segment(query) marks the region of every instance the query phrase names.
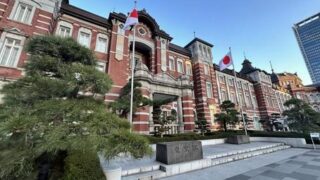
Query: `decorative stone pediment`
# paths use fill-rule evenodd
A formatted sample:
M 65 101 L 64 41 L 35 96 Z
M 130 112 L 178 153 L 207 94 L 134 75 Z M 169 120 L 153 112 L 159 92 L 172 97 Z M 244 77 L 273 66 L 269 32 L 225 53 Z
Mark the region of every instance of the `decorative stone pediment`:
M 25 32 L 24 34 L 20 29 L 16 28 L 4 28 L 4 30 L 2 31 L 7 32 L 13 34 L 24 36 L 25 36 Z

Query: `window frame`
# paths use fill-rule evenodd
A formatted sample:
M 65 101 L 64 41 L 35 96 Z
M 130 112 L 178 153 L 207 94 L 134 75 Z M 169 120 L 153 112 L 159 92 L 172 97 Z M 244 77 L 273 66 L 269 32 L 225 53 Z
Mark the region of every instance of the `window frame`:
M 175 71 L 176 67 L 175 69 L 175 61 L 174 57 L 170 56 L 169 57 L 169 61 L 168 59 L 169 63 L 168 61 L 169 65 L 169 70 L 171 71 Z M 171 63 L 172 61 L 172 65 Z
M 106 62 L 105 62 L 101 60 L 97 60 L 96 62 L 97 64 L 96 69 L 101 72 L 102 72 L 104 72 L 105 74 L 106 70 Z M 104 66 L 103 67 L 103 71 L 102 70 L 102 69 L 98 69 L 101 67 L 97 67 L 98 65 L 100 66 Z
M 77 42 L 83 46 L 88 48 L 90 49 L 91 47 L 92 33 L 90 29 L 84 28 L 82 27 L 79 29 Z M 81 44 L 80 40 L 81 34 L 82 33 L 89 34 L 89 39 L 88 43 L 90 44 L 87 45 Z
M 63 37 L 72 37 L 73 31 L 73 26 L 72 24 L 65 21 L 59 21 L 57 27 L 58 27 L 55 34 L 58 36 Z M 66 27 L 70 29 L 70 33 L 69 36 L 65 36 L 65 35 L 63 36 L 60 34 L 61 30 L 61 26 Z
M 108 53 L 108 47 L 109 37 L 105 34 L 99 33 L 96 38 L 96 42 L 95 49 L 96 52 L 104 53 Z M 106 40 L 105 45 L 105 50 L 103 51 L 100 49 L 98 49 L 99 46 L 98 45 L 100 38 L 103 39 L 105 39 Z
M 186 62 L 186 74 L 188 75 L 192 75 L 192 66 L 190 62 Z
M 36 3 L 31 1 L 21 0 L 16 0 L 12 9 L 11 14 L 10 13 L 9 19 L 17 22 L 29 25 L 32 25 L 32 22 L 34 17 L 35 11 L 37 6 L 40 6 Z M 30 17 L 29 18 L 27 22 L 20 21 L 19 22 L 16 18 L 20 4 L 23 4 L 31 7 Z
M 210 75 L 210 68 L 208 64 L 206 62 L 204 65 L 204 74 L 206 75 Z
M 19 48 L 16 56 L 17 56 L 14 61 L 15 61 L 13 66 L 3 65 L 0 64 L 0 67 L 19 68 L 17 67 L 20 59 L 24 44 L 26 39 L 25 37 L 14 34 L 8 32 L 4 32 L 1 36 L 0 43 L 0 58 L 4 52 L 4 47 L 6 43 L 6 39 L 9 38 L 20 41 L 20 46 Z
M 213 94 L 212 87 L 213 89 L 212 84 L 213 83 L 207 82 L 206 82 L 206 86 L 207 98 L 213 98 Z M 208 89 L 208 84 L 210 87 L 210 91 L 208 91 L 209 87 Z M 209 94 L 209 92 L 210 92 L 210 93 Z M 209 95 L 210 95 L 210 96 L 209 97 Z
M 184 64 L 182 59 L 178 59 L 177 62 L 177 72 L 182 73 L 184 73 Z M 179 63 L 181 63 L 181 72 L 179 69 Z

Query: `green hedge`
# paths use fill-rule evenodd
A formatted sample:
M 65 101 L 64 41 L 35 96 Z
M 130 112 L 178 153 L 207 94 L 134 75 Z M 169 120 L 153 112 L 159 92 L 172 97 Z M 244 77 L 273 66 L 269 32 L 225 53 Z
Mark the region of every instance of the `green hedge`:
M 219 132 L 213 132 L 207 133 L 203 136 L 199 134 L 193 133 L 189 133 L 170 135 L 165 135 L 163 138 L 154 136 L 146 136 L 147 139 L 149 139 L 150 143 L 153 144 L 161 142 L 183 141 L 194 140 L 199 140 L 216 139 L 225 138 L 234 135 L 240 135 L 245 133 L 242 131 L 230 131 L 226 132 L 222 131 L 217 131 Z M 310 136 L 307 134 L 298 133 L 294 132 L 276 132 L 256 131 L 248 131 L 248 134 L 252 137 L 275 137 L 296 138 L 305 138 L 308 144 L 312 143 L 311 142 Z M 314 143 L 320 144 L 319 140 Z

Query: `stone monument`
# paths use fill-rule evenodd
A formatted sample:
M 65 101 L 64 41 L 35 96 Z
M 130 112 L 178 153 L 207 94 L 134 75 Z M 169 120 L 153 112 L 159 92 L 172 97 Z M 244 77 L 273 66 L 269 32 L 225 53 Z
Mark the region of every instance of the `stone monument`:
M 157 161 L 168 165 L 173 164 L 190 161 L 196 160 L 203 159 L 203 156 L 202 145 L 200 141 L 181 141 L 177 142 L 172 142 L 158 143 L 156 146 L 156 159 Z
M 243 144 L 250 143 L 250 137 L 246 135 L 236 135 L 228 137 L 226 142 L 230 144 Z

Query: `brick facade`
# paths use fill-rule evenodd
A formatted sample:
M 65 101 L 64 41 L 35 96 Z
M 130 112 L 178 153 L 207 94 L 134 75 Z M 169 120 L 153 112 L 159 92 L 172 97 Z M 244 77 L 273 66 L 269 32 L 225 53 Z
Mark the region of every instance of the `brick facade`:
M 269 118 L 272 113 L 282 113 L 281 105 L 290 95 L 274 87 L 269 74 L 262 70 L 250 67 L 251 63 L 245 59 L 243 68 L 237 75 L 239 85 L 237 91 L 234 83 L 233 74 L 228 70 L 220 72 L 213 62 L 212 51 L 213 45 L 197 37 L 184 47 L 171 43 L 172 37 L 160 28 L 155 19 L 150 16 L 146 11 L 142 9 L 139 13 L 139 23 L 136 27 L 136 53 L 137 65 L 135 75 L 136 80 L 142 83 L 141 90 L 144 96 L 151 99 L 158 98 L 175 97 L 175 101 L 161 108 L 169 110 L 174 108 L 177 112 L 177 121 L 172 125 L 176 128 L 173 132 L 191 132 L 196 128 L 195 119 L 205 119 L 213 130 L 220 130 L 220 124 L 215 121 L 214 115 L 220 112 L 219 104 L 228 99 L 236 103 L 238 108 L 241 106 L 243 113 L 249 118 L 248 129 L 260 129 L 258 121 L 263 118 Z M 99 69 L 109 75 L 113 81 L 112 89 L 105 96 L 106 103 L 112 102 L 118 98 L 122 88 L 131 79 L 131 68 L 133 31 L 125 31 L 121 28 L 126 18 L 125 14 L 112 12 L 107 19 L 94 14 L 58 0 L 33 1 L 21 0 L 0 0 L 0 18 L 1 52 L 3 48 L 4 40 L 8 34 L 13 34 L 13 38 L 17 36 L 21 37 L 21 48 L 30 37 L 37 35 L 51 35 L 69 36 L 91 49 L 95 52 L 98 61 Z M 155 126 L 152 117 L 152 107 L 147 106 L 137 110 L 134 115 L 133 124 L 134 131 L 145 134 L 153 133 Z M 28 56 L 22 50 L 18 57 L 16 65 L 10 66 L 0 65 L 1 87 L 4 81 L 17 79 L 23 75 L 23 67 Z M 30 23 L 21 23 L 14 20 L 17 7 L 20 3 L 25 3 L 32 8 L 32 15 Z M 235 99 L 238 95 L 241 104 L 237 103 Z M 232 128 L 242 128 L 241 125 Z M 39 7 L 41 3 L 45 5 Z

